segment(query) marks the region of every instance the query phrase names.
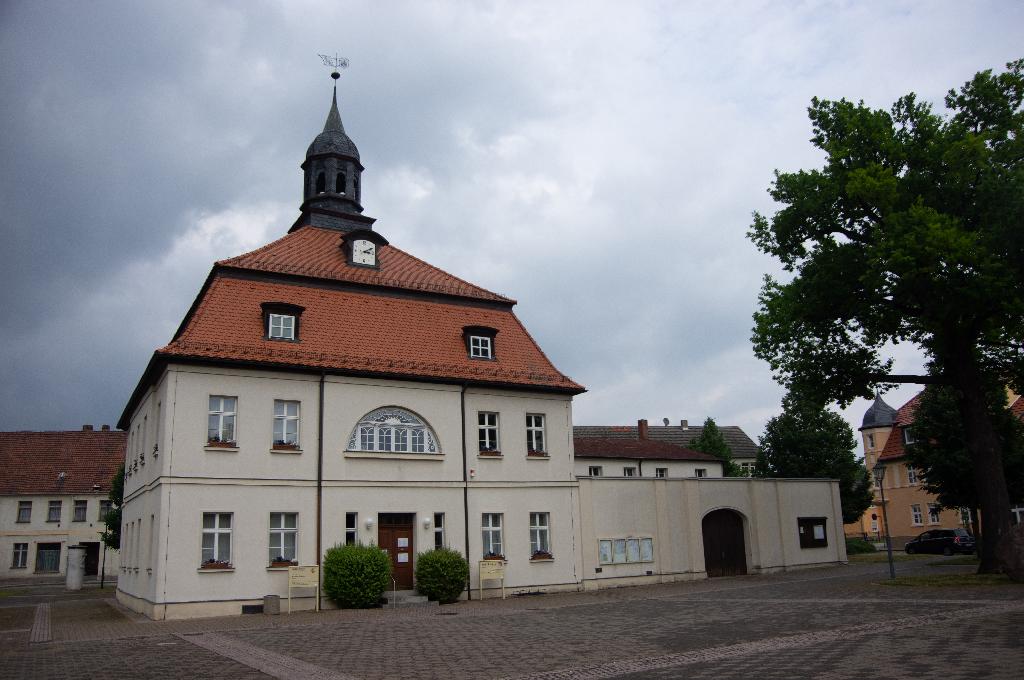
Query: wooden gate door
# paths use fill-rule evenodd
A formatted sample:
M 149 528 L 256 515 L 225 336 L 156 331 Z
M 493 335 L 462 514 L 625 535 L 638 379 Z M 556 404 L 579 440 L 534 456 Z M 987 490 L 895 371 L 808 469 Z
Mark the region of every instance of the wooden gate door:
M 414 515 L 410 513 L 381 513 L 378 522 L 378 546 L 386 550 L 391 558 L 392 568 L 392 575 L 399 589 L 413 589 L 413 563 L 414 547 L 413 543 L 414 523 Z
M 722 509 L 707 514 L 703 519 L 702 528 L 706 572 L 708 577 L 743 575 L 747 574 L 743 526 L 742 517 L 734 511 Z

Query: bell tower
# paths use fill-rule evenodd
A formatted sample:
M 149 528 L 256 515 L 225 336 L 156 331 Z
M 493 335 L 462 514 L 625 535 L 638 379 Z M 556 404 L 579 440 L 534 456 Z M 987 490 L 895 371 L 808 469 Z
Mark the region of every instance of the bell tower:
M 359 229 L 371 229 L 375 219 L 362 215 L 363 209 L 361 202 L 362 180 L 361 174 L 364 169 L 361 163 L 357 147 L 345 131 L 337 104 L 337 81 L 340 77 L 340 70 L 348 66 L 347 59 L 320 55 L 326 65 L 333 67 L 331 76 L 335 81 L 331 107 L 323 130 L 308 147 L 304 161 L 301 166 L 304 172 L 303 195 L 300 218 L 292 225 L 291 231 L 306 225 L 349 231 Z

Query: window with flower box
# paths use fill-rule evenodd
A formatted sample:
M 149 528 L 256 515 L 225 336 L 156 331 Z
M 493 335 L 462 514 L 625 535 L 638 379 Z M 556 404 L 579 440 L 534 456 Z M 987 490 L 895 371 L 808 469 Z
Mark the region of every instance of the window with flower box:
M 272 566 L 286 566 L 296 561 L 297 530 L 297 513 L 270 513 L 269 552 L 269 560 Z
M 499 414 L 492 412 L 478 412 L 478 432 L 479 450 L 480 452 L 494 455 L 500 453 L 499 440 Z
M 273 445 L 274 449 L 299 449 L 299 417 L 300 401 L 274 400 Z
M 503 515 L 500 513 L 482 513 L 482 534 L 483 554 L 484 558 L 504 557 L 503 549 L 502 526 Z
M 206 568 L 226 568 L 231 566 L 232 513 L 202 513 L 202 536 L 201 567 Z
M 236 446 L 236 433 L 237 397 L 232 396 L 212 395 L 209 398 L 208 423 L 208 445 L 232 447 Z
M 550 541 L 550 520 L 549 513 L 545 512 L 530 512 L 530 537 L 531 559 L 552 559 Z

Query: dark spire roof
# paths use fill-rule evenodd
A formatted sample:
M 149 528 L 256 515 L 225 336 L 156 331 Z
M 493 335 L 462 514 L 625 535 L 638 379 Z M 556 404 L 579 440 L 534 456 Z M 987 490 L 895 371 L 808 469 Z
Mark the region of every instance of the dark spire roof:
M 326 153 L 334 153 L 352 157 L 358 161 L 359 153 L 357 147 L 347 135 L 344 129 L 337 103 L 336 89 L 332 99 L 332 105 L 323 130 L 314 140 L 307 150 L 306 156 L 308 159 L 311 155 Z
M 876 427 L 884 427 L 893 425 L 898 411 L 882 400 L 881 396 L 876 394 L 874 402 L 864 415 L 861 429 Z

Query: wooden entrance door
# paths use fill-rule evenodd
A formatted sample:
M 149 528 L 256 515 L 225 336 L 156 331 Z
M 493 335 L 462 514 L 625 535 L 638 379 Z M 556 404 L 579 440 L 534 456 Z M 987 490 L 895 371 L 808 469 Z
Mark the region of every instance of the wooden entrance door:
M 707 514 L 703 519 L 702 528 L 706 572 L 708 577 L 743 575 L 747 574 L 743 524 L 742 516 L 732 510 L 722 509 Z
M 378 545 L 388 553 L 391 559 L 392 569 L 392 575 L 399 589 L 413 589 L 413 562 L 414 550 L 413 539 L 415 514 L 407 513 L 384 513 L 379 515 L 378 524 Z
M 99 566 L 100 543 L 96 542 L 84 542 L 80 544 L 86 546 L 86 551 L 84 569 L 84 574 L 88 576 L 93 576 L 98 574 Z

